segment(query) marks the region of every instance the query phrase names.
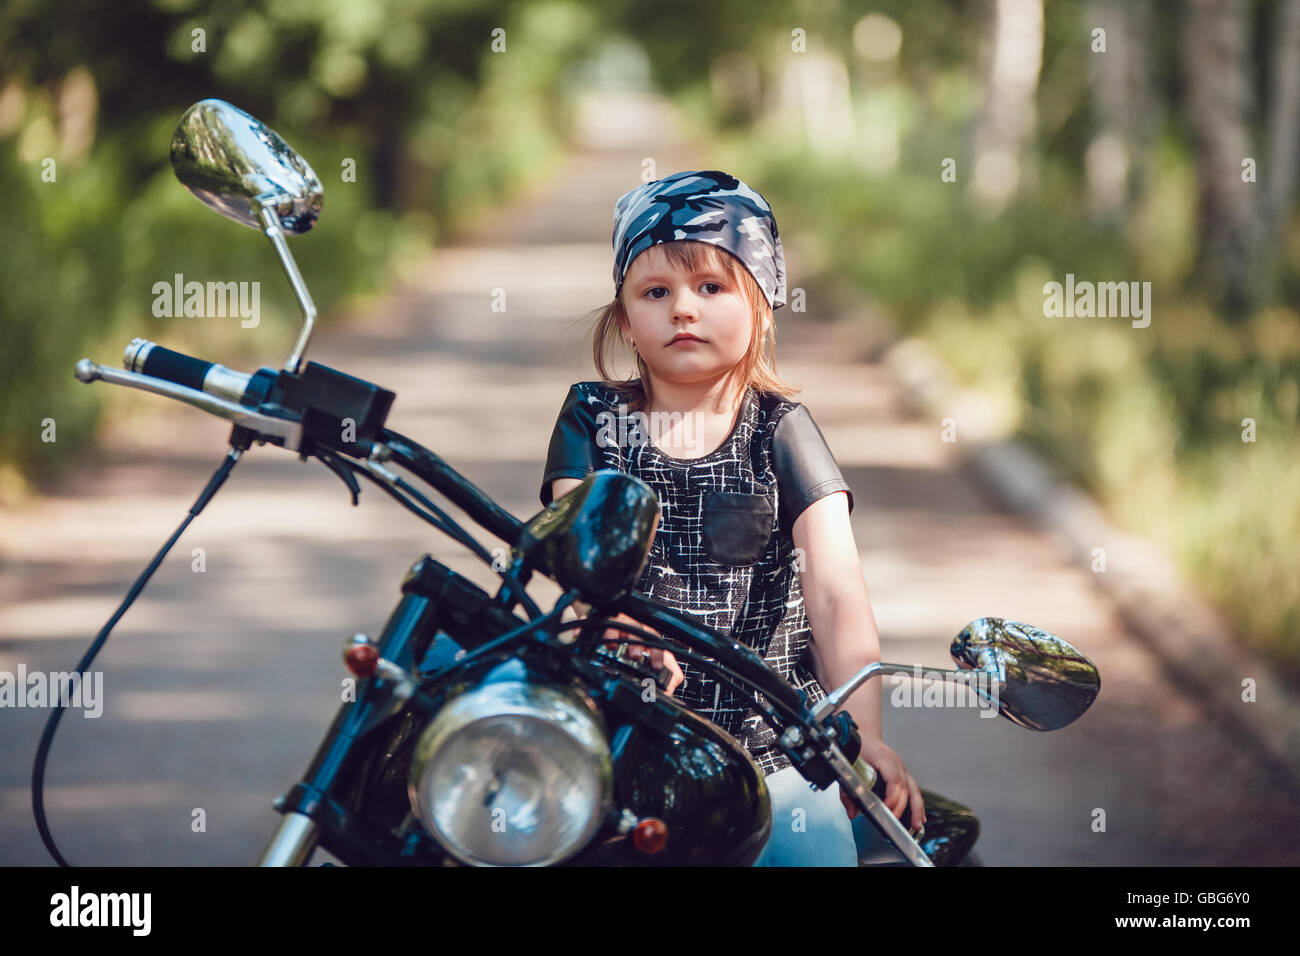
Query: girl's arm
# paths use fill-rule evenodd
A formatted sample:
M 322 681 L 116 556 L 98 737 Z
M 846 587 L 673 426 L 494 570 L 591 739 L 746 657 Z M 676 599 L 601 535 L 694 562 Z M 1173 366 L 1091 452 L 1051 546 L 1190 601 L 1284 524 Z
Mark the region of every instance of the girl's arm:
M 801 583 L 807 617 L 814 637 L 809 644 L 816 676 L 827 692 L 844 683 L 865 666 L 880 659 L 879 637 L 849 518 L 846 493 L 838 491 L 816 500 L 797 517 L 792 528 L 793 542 L 802 554 Z M 881 730 L 881 678 L 873 678 L 851 695 L 843 706 L 857 724 L 862 736 L 862 758 L 878 770 L 886 782 L 885 804 L 899 818 L 909 802 L 913 805 L 913 826 L 924 823 L 924 808 L 919 788 L 896 753 L 883 742 Z
M 551 484 L 552 492 L 552 500 L 557 500 L 569 491 L 582 484 L 583 479 L 568 477 L 563 477 L 552 480 Z

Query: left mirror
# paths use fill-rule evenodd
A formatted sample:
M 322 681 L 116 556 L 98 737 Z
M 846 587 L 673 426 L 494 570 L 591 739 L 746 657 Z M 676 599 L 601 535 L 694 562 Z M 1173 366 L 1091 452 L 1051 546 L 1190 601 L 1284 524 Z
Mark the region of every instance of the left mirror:
M 324 202 L 321 183 L 309 165 L 275 132 L 250 115 L 220 99 L 204 99 L 187 109 L 171 139 L 171 162 L 177 178 L 199 199 L 231 220 L 259 230 L 264 228 L 258 210 L 269 197 L 285 232 L 303 234 L 314 226 Z

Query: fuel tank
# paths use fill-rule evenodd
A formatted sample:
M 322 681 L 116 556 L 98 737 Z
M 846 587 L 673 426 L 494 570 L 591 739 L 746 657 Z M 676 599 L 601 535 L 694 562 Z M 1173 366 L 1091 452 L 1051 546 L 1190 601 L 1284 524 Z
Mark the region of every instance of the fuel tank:
M 640 851 L 631 834 L 611 834 L 569 862 L 575 865 L 695 866 L 748 866 L 756 860 L 767 840 L 771 824 L 771 801 L 762 775 L 741 745 L 725 732 L 674 702 L 675 712 L 660 731 L 629 723 L 616 724 L 612 739 L 617 803 L 640 819 L 656 818 L 665 824 L 668 839 L 662 849 L 653 853 Z

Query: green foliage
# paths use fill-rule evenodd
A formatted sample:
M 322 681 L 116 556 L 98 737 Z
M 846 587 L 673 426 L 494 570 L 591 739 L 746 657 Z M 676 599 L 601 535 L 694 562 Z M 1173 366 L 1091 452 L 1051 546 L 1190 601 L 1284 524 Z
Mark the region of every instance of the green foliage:
M 325 206 L 318 227 L 291 244 L 325 323 L 344 298 L 379 286 L 408 257 L 546 169 L 567 120 L 557 101 L 562 72 L 600 36 L 587 6 L 562 0 L 521 4 L 500 0 L 325 0 L 69 2 L 54 10 L 18 1 L 0 10 L 0 195 L 5 196 L 0 244 L 0 331 L 9 346 L 0 357 L 6 397 L 0 416 L 0 493 L 19 475 L 42 486 L 92 434 L 102 392 L 75 383 L 72 364 L 85 354 L 108 363 L 131 336 L 143 335 L 235 365 L 275 364 L 281 359 L 298 326 L 296 303 L 265 239 L 204 209 L 173 179 L 167 159 L 170 135 L 186 106 L 208 96 L 224 98 L 273 126 L 313 166 L 325 188 Z M 188 280 L 260 282 L 262 322 L 245 330 L 236 318 L 155 318 L 153 286 L 180 273 Z M 46 418 L 57 421 L 56 442 L 40 441 Z M 42 181 L 44 159 L 55 161 L 54 182 Z M 344 176 L 345 162 L 356 170 L 354 182 Z M 91 131 L 78 144 L 77 128 Z
M 1295 624 L 1300 614 L 1300 579 L 1294 573 L 1300 524 L 1300 445 L 1297 441 L 1297 385 L 1300 381 L 1300 326 L 1290 309 L 1275 309 L 1233 326 L 1204 307 L 1184 270 L 1190 261 L 1189 217 L 1158 187 L 1132 225 L 1136 234 L 1159 234 L 1169 240 L 1153 248 L 1131 247 L 1122 236 L 1089 226 L 1085 217 L 1051 189 L 1025 199 L 992 221 L 981 221 L 933 177 L 899 173 L 883 182 L 849 174 L 801 178 L 797 160 L 765 167 L 760 181 L 785 223 L 798 223 L 801 231 L 842 238 L 827 249 L 825 272 L 850 280 L 903 328 L 928 339 L 966 384 L 1011 399 L 1014 430 L 1100 498 L 1123 526 L 1163 541 L 1203 592 L 1223 608 L 1244 637 L 1300 676 L 1300 651 Z M 1123 318 L 1045 318 L 1043 283 L 1063 280 L 1067 270 L 1081 280 L 1153 281 L 1151 327 L 1136 330 Z M 1185 160 L 1156 171 L 1156 181 L 1179 182 Z M 1256 422 L 1256 442 L 1241 441 L 1245 417 Z
M 981 213 L 969 195 L 969 135 L 983 99 L 977 59 L 960 39 L 980 35 L 985 7 L 962 5 L 937 33 L 939 18 L 897 5 L 881 5 L 903 32 L 899 61 L 884 70 L 856 70 L 848 54 L 858 142 L 849 155 L 838 155 L 795 126 L 723 132 L 713 160 L 757 186 L 771 201 L 790 247 L 790 286 L 807 286 L 822 278 L 846 283 L 905 333 L 922 336 L 948 361 L 964 385 L 978 388 L 1008 411 L 1008 428 L 1044 452 L 1072 479 L 1099 497 L 1121 526 L 1163 542 L 1200 590 L 1225 610 L 1240 634 L 1300 678 L 1300 577 L 1296 573 L 1300 519 L 1300 322 L 1292 304 L 1300 284 L 1300 220 L 1291 216 L 1270 298 L 1277 303 L 1240 322 L 1212 310 L 1198 271 L 1198 166 L 1186 130 L 1178 31 L 1158 28 L 1146 53 L 1158 113 L 1135 192 L 1115 222 L 1090 215 L 1085 154 L 1097 131 L 1082 3 L 1050 4 L 1037 94 L 1038 132 L 1023 161 L 1021 189 L 997 216 Z M 1151 282 L 1151 326 L 1137 329 L 1123 318 L 1050 318 L 1044 314 L 1044 283 L 1064 280 L 1068 271 L 1079 280 Z M 809 43 L 839 50 L 860 14 L 845 11 L 833 26 L 837 39 L 810 34 Z M 873 136 L 898 136 L 896 161 L 873 164 Z M 774 58 L 762 62 L 769 89 L 779 85 L 784 66 Z M 955 160 L 956 182 L 940 177 L 944 158 Z M 1254 421 L 1255 441 L 1243 441 L 1244 418 Z
M 1295 442 L 1300 381 L 1300 324 L 1292 305 L 1300 288 L 1300 222 L 1291 209 L 1265 309 L 1235 325 L 1208 307 L 1198 260 L 1198 165 L 1186 120 L 1187 64 L 1180 59 L 1185 4 L 1157 3 L 1142 59 L 1149 74 L 1148 142 L 1118 218 L 1096 218 L 1089 207 L 1088 153 L 1100 126 L 1091 88 L 1100 62 L 1088 48 L 1093 6 L 1074 0 L 1047 3 L 1034 135 L 1021 159 L 1019 185 L 1007 207 L 992 216 L 971 201 L 971 137 L 985 107 L 982 49 L 993 4 L 968 0 L 850 4 L 811 0 L 374 0 L 132 0 L 120 3 L 65 0 L 54 13 L 33 0 L 13 0 L 0 11 L 0 289 L 6 399 L 0 411 L 0 462 L 42 482 L 94 427 L 94 397 L 71 378 L 75 358 L 140 333 L 246 366 L 279 359 L 296 323 L 293 301 L 264 240 L 205 211 L 170 178 L 167 141 L 183 109 L 204 96 L 223 97 L 268 122 L 311 162 L 327 187 L 322 223 L 293 247 L 322 311 L 384 280 L 399 252 L 448 234 L 546 167 L 564 134 L 573 67 L 613 36 L 644 49 L 652 80 L 682 105 L 708 164 L 737 173 L 771 199 L 789 245 L 792 289 L 829 275 L 848 282 L 907 332 L 925 336 L 967 382 L 997 397 L 1015 429 L 1101 498 L 1124 526 L 1163 540 L 1249 639 L 1296 665 L 1300 595 L 1294 531 L 1300 524 L 1300 453 Z M 151 286 L 179 272 L 192 279 L 262 281 L 264 321 L 253 331 L 231 320 L 153 319 Z M 1152 325 L 1136 330 L 1120 319 L 1052 319 L 1043 314 L 1043 285 L 1071 273 L 1085 281 L 1151 281 Z M 816 90 L 783 115 L 770 112 L 798 67 L 825 67 Z M 78 69 L 93 76 L 92 144 L 77 144 Z M 811 122 L 847 81 L 852 122 Z M 1272 62 L 1268 28 L 1251 34 L 1251 64 Z M 881 23 L 901 41 L 894 53 L 867 50 Z M 54 446 L 39 441 L 42 420 L 54 417 L 60 430 Z M 855 127 L 847 150 L 817 138 Z M 42 158 L 58 160 L 58 182 L 41 181 Z M 1258 26 L 1276 5 L 1249 4 Z M 1254 419 L 1257 441 L 1241 441 L 1244 418 Z M 346 159 L 356 162 L 355 184 L 339 175 Z M 942 180 L 944 160 L 955 163 L 956 182 Z

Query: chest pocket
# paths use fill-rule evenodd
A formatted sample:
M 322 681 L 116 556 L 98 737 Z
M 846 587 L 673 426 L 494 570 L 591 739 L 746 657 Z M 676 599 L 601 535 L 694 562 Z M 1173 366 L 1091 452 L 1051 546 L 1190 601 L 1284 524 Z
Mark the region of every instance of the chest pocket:
M 764 554 L 772 533 L 774 514 L 774 501 L 770 494 L 709 491 L 704 496 L 702 512 L 702 544 L 710 558 L 720 564 L 734 566 L 746 566 L 754 564 Z

